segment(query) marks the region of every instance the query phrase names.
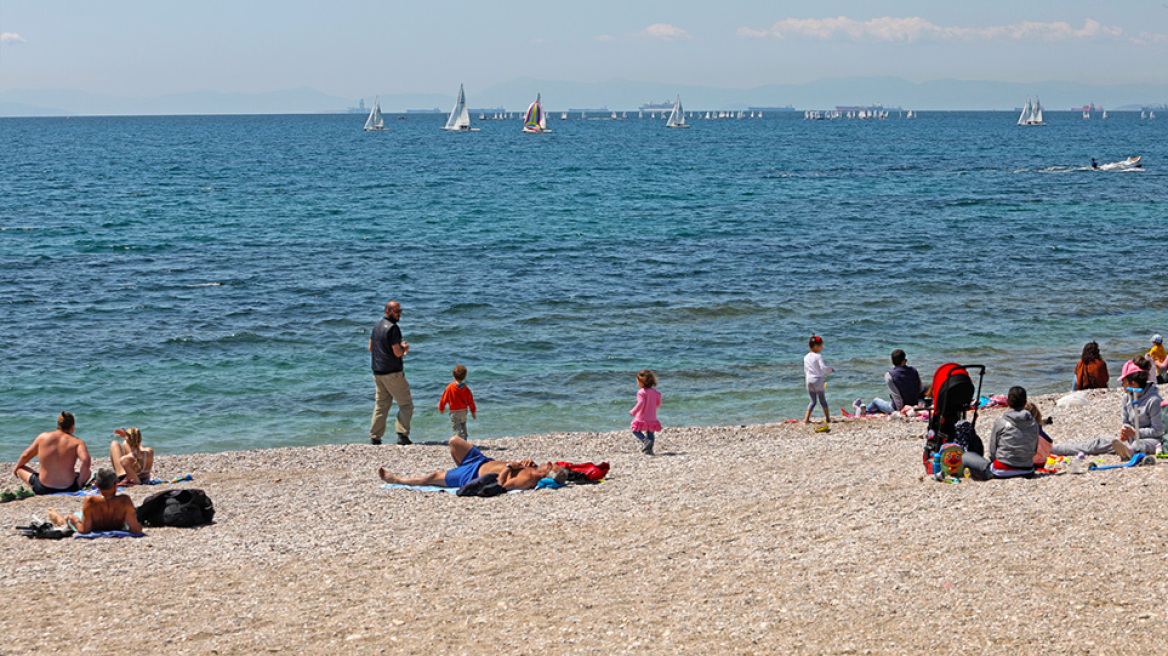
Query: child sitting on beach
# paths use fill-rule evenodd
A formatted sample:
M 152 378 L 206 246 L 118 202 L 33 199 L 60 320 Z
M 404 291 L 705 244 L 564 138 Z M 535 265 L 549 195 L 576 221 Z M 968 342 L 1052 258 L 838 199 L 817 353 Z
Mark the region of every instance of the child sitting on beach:
M 448 404 L 450 408 L 450 418 L 453 434 L 464 439 L 468 439 L 467 422 L 468 408 L 472 418 L 477 418 L 475 402 L 471 391 L 465 383 L 468 371 L 464 365 L 458 365 L 452 370 L 454 381 L 449 384 L 444 391 L 439 403 L 440 414 L 444 412 Z
M 810 423 L 811 414 L 818 402 L 823 407 L 826 424 L 831 422 L 829 408 L 825 396 L 826 375 L 835 371 L 826 365 L 822 356 L 823 344 L 822 338 L 813 334 L 809 340 L 809 352 L 804 358 L 804 364 L 805 378 L 807 391 L 811 399 L 805 414 L 804 423 Z
M 128 487 L 149 481 L 151 477 L 154 453 L 151 448 L 143 447 L 141 432 L 138 427 L 120 428 L 113 432 L 125 441 L 112 441 L 110 445 L 110 456 L 113 468 L 117 475 L 119 484 Z
M 1151 362 L 1152 366 L 1151 375 L 1154 376 L 1157 383 L 1168 383 L 1168 353 L 1163 344 L 1163 337 L 1159 333 L 1152 336 L 1152 346 L 1146 356 Z
M 986 450 L 986 458 L 968 450 L 963 457 L 963 463 L 970 471 L 973 478 L 983 480 L 1029 476 L 1035 472 L 1035 457 L 1038 449 L 1039 435 L 1039 426 L 1034 417 L 1026 409 L 1028 399 L 1025 388 L 1016 386 L 1009 389 L 1007 398 L 1010 409 L 994 422 Z
M 655 388 L 657 381 L 655 374 L 648 369 L 640 371 L 637 375 L 639 389 L 635 406 L 629 413 L 633 418 L 631 425 L 631 429 L 634 435 L 641 443 L 641 449 L 644 454 L 653 455 L 655 433 L 662 429 L 655 412 L 662 402 L 661 395 Z
M 1046 462 L 1052 453 L 1053 441 L 1045 432 L 1042 427 L 1043 423 L 1043 418 L 1041 413 L 1036 404 L 1028 401 L 1025 407 L 1026 411 L 1030 413 L 1038 426 L 1038 433 L 1039 439 L 1037 443 L 1037 449 L 1033 460 L 1036 467 L 1042 468 L 1046 466 Z

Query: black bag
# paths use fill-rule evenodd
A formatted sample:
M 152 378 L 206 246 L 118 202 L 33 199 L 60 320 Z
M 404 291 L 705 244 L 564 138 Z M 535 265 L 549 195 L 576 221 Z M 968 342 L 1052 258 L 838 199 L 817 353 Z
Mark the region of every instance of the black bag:
M 145 526 L 164 526 L 185 527 L 196 526 L 211 523 L 215 513 L 212 501 L 202 490 L 193 488 L 159 492 L 147 497 L 136 510 L 138 521 Z

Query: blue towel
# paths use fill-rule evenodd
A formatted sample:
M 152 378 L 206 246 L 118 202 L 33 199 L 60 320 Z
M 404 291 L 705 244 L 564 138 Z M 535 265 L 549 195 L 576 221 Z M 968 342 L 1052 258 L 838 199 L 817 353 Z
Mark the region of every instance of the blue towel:
M 162 485 L 167 485 L 193 481 L 193 476 L 188 474 L 181 477 L 169 480 L 156 479 L 152 479 L 139 484 L 151 486 Z M 94 487 L 89 487 L 76 492 L 63 492 L 45 496 L 71 496 L 78 497 L 95 496 L 101 493 Z M 119 492 L 128 489 L 122 485 L 117 488 Z
M 410 490 L 418 492 L 445 492 L 452 495 L 456 495 L 458 488 L 451 488 L 433 485 L 414 486 L 399 484 L 390 484 L 386 483 L 381 486 L 382 489 L 401 489 Z M 517 493 L 527 491 L 525 490 L 512 490 L 507 493 Z
M 117 530 L 112 531 L 105 531 L 85 533 L 77 533 L 72 536 L 76 539 L 120 538 L 138 538 L 145 537 L 144 533 L 133 534 L 127 531 Z
M 536 489 L 550 488 L 551 489 L 557 489 L 565 486 L 566 485 L 557 482 L 551 478 L 543 478 L 536 484 Z

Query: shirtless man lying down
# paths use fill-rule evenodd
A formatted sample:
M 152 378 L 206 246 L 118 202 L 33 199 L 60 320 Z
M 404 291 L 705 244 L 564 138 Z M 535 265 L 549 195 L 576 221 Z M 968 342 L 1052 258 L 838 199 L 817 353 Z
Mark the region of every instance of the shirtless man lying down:
M 488 474 L 497 474 L 499 484 L 508 491 L 534 488 L 542 478 L 554 476 L 561 469 L 549 462 L 539 466 L 530 460 L 511 462 L 498 461 L 485 457 L 479 449 L 460 437 L 454 436 L 449 439 L 450 453 L 457 467 L 446 471 L 439 471 L 423 476 L 411 478 L 398 477 L 388 473 L 383 466 L 377 471 L 382 480 L 388 483 L 416 486 L 431 485 L 455 488 L 459 488 L 480 476 Z

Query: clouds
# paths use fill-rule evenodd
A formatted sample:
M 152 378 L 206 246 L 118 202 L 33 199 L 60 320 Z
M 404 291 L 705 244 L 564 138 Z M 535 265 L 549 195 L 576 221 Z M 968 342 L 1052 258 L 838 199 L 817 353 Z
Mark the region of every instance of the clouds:
M 0 35 L 0 44 L 8 45 L 18 43 L 24 43 L 27 41 L 17 33 L 3 32 Z
M 1123 31 L 1120 27 L 1106 26 L 1093 19 L 1087 19 L 1082 28 L 1077 28 L 1066 22 L 1027 22 L 985 27 L 940 26 L 920 17 L 884 17 L 860 21 L 841 16 L 837 18 L 813 19 L 789 18 L 776 22 L 768 29 L 761 30 L 745 27 L 737 29 L 738 36 L 748 38 L 798 38 L 818 40 L 837 40 L 890 43 L 909 43 L 925 41 L 1043 41 L 1048 42 L 1103 38 L 1121 38 Z
M 655 23 L 636 33 L 636 36 L 666 41 L 677 40 L 686 40 L 694 38 L 687 31 L 679 27 L 666 23 Z
M 607 34 L 602 34 L 595 37 L 595 40 L 599 42 L 611 42 L 616 40 L 615 36 Z

